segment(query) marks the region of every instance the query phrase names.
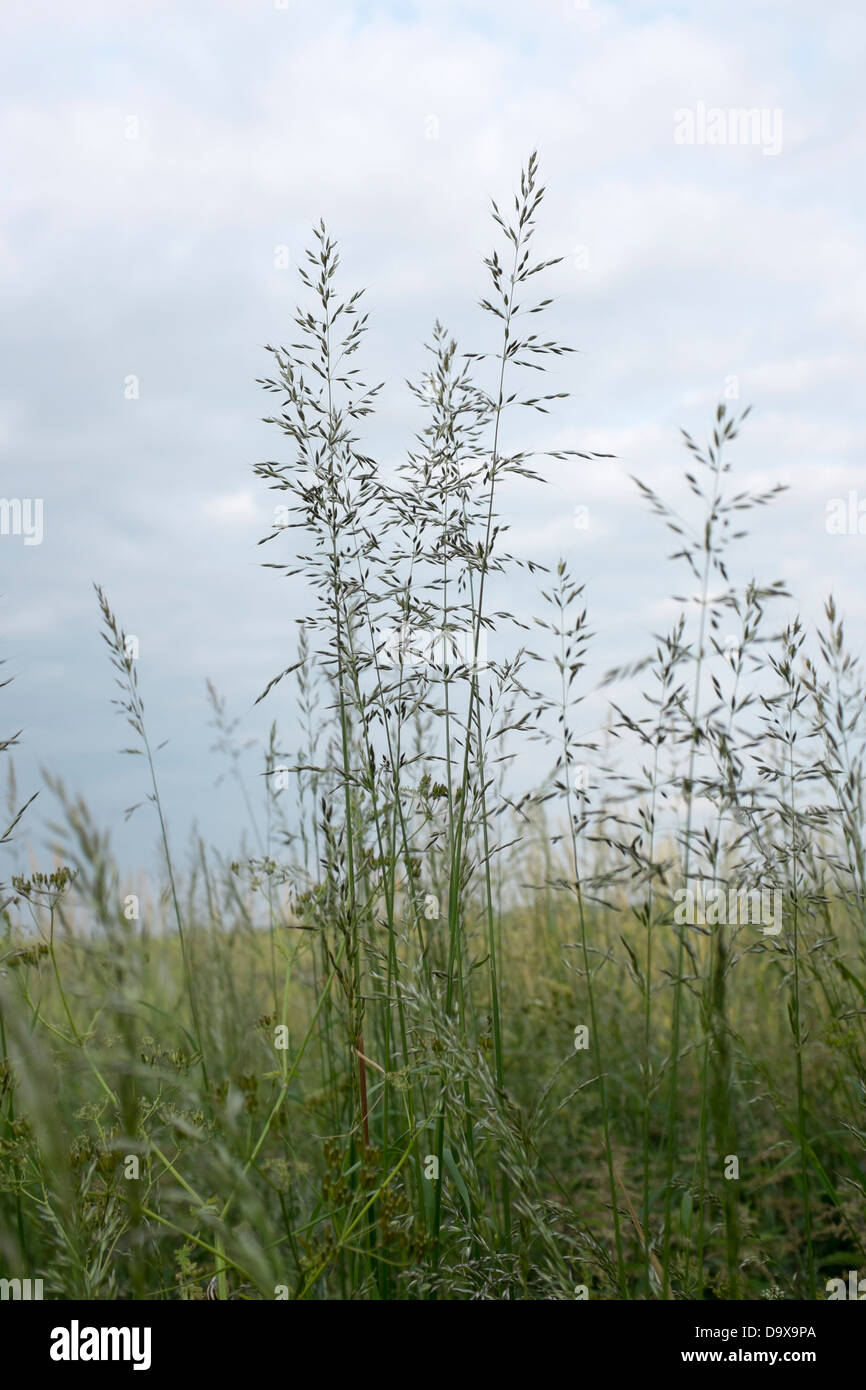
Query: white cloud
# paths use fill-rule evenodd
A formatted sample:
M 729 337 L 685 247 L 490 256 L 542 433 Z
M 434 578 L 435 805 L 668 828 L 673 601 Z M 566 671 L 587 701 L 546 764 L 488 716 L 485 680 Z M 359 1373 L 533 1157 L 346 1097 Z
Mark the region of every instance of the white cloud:
M 0 376 L 0 416 L 9 489 L 43 494 L 52 529 L 37 556 L 11 556 L 6 591 L 19 670 L 43 659 L 46 642 L 70 646 L 63 721 L 47 693 L 37 710 L 39 749 L 62 771 L 77 729 L 98 718 L 81 671 L 95 622 L 88 586 L 98 576 L 139 625 L 158 634 L 167 692 L 175 679 L 183 709 L 194 707 L 204 675 L 215 674 L 235 704 L 246 707 L 286 656 L 288 585 L 278 585 L 249 537 L 267 529 L 274 496 L 251 478 L 256 459 L 290 456 L 282 437 L 259 422 L 272 406 L 253 381 L 268 370 L 261 343 L 292 340 L 297 279 L 273 265 L 276 244 L 299 261 L 311 224 L 323 215 L 342 243 L 345 286 L 368 285 L 367 376 L 390 383 L 366 435 L 385 458 L 399 458 L 420 422 L 401 383 L 418 370 L 433 317 L 440 316 L 468 347 L 491 346 L 493 325 L 473 307 L 486 288 L 481 259 L 492 243 L 487 198 L 507 204 L 522 160 L 537 145 L 548 193 L 537 230 L 540 253 L 567 258 L 549 277 L 557 298 L 548 329 L 581 351 L 556 365 L 551 388 L 573 392 L 548 418 L 510 418 L 508 444 L 615 452 L 616 463 L 543 468 L 549 488 L 514 487 L 506 499 L 512 549 L 552 552 L 573 540 L 573 505 L 588 502 L 598 527 L 570 557 L 590 568 L 594 622 L 617 633 L 661 603 L 669 583 L 661 523 L 648 516 L 626 475 L 634 471 L 672 500 L 682 499 L 681 423 L 702 440 L 729 375 L 756 410 L 732 454 L 742 484 L 793 483 L 784 505 L 755 519 L 760 542 L 742 558 L 774 576 L 794 567 L 811 611 L 829 585 L 858 594 L 857 550 L 828 544 L 819 523 L 823 497 L 856 484 L 866 444 L 863 191 L 853 174 L 866 152 L 859 60 L 866 24 L 860 12 L 829 13 L 801 0 L 732 9 L 724 0 L 687 0 L 667 12 L 648 0 L 576 9 L 570 0 L 425 0 L 411 7 L 293 0 L 284 12 L 265 0 L 86 0 L 37 2 L 0 15 L 0 50 L 6 54 L 0 129 L 4 205 L 0 218 L 0 278 L 7 307 Z M 753 148 L 678 148 L 673 141 L 673 112 L 696 102 L 784 109 L 784 152 L 773 160 Z M 125 374 L 141 376 L 141 400 L 123 401 Z M 177 765 L 191 807 L 199 771 Z M 288 603 L 293 614 L 306 602 L 297 584 Z M 139 118 L 138 139 L 126 139 L 128 115 Z M 576 245 L 588 248 L 586 267 L 573 264 Z M 190 652 L 213 664 L 193 673 Z

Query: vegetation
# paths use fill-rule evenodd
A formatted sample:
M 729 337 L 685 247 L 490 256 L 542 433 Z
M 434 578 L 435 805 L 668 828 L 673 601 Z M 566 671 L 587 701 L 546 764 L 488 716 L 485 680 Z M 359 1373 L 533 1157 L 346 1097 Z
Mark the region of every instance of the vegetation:
M 670 629 L 604 679 L 612 711 L 605 740 L 581 735 L 578 703 L 591 687 L 592 634 L 578 576 L 508 555 L 497 503 L 510 478 L 542 478 L 543 458 L 519 448 L 522 410 L 548 412 L 562 392 L 534 395 L 525 380 L 571 350 L 534 331 L 549 303 L 534 287 L 552 265 L 533 251 L 542 189 L 533 155 L 509 214 L 492 205 L 499 246 L 487 258 L 489 350 L 465 353 L 437 323 L 422 379 L 411 386 L 423 425 L 393 473 L 363 452 L 362 429 L 380 394 L 357 366 L 367 324 L 360 293 L 340 295 L 338 250 L 322 224 L 300 273 L 307 301 L 294 318 L 292 347 L 268 348 L 283 457 L 255 470 L 277 499 L 266 562 L 310 598 L 296 650 L 259 698 L 290 703 L 303 746 L 288 753 L 275 723 L 250 794 L 236 724 L 210 686 L 216 744 L 247 805 L 251 838 L 230 864 L 199 841 L 185 871 L 174 862 L 134 654 L 101 589 L 98 603 L 139 788 L 160 828 L 166 884 L 151 902 L 132 895 L 85 803 L 48 776 L 60 809 L 52 871 L 13 876 L 0 901 L 0 1274 L 44 1279 L 46 1298 L 631 1299 L 823 1298 L 827 1278 L 863 1264 L 866 1067 L 866 861 L 864 853 L 864 680 L 832 598 L 814 637 L 791 615 L 783 583 L 737 579 L 745 515 L 776 497 L 734 489 L 731 458 L 742 421 L 720 405 L 705 448 L 686 435 L 685 509 L 637 482 L 651 512 L 676 539 L 677 605 Z M 541 591 L 533 627 L 493 605 L 516 573 Z M 511 762 L 526 745 L 538 745 L 538 786 L 521 788 Z M 6 843 L 21 833 L 14 797 Z M 685 889 L 707 905 L 682 913 Z M 578 468 L 604 456 L 573 453 Z

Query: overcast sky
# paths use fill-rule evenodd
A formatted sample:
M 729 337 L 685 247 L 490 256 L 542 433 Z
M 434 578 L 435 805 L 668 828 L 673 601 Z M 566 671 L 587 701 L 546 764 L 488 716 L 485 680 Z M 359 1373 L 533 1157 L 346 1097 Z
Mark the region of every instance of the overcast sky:
M 571 394 L 541 430 L 514 417 L 507 449 L 528 442 L 616 453 L 613 464 L 549 466 L 547 488 L 511 485 L 501 499 L 514 551 L 550 563 L 563 553 L 585 586 L 597 642 L 587 686 L 613 663 L 640 656 L 681 582 L 662 558 L 670 544 L 640 501 L 629 474 L 682 503 L 680 425 L 702 439 L 720 397 L 754 412 L 731 457 L 743 486 L 791 485 L 735 554 L 735 577 L 787 578 L 810 622 L 832 589 L 859 647 L 866 636 L 865 535 L 827 533 L 827 503 L 855 492 L 864 505 L 866 262 L 863 231 L 866 106 L 861 95 L 866 13 L 859 0 L 690 0 L 667 4 L 638 0 L 439 0 L 375 5 L 337 0 L 104 0 L 6 0 L 0 19 L 0 272 L 3 294 L 0 418 L 4 498 L 43 500 L 42 543 L 0 534 L 2 653 L 15 682 L 2 692 L 2 735 L 24 730 L 15 763 L 22 793 L 36 789 L 47 766 L 87 799 L 127 864 L 153 862 L 155 827 L 143 811 L 124 827 L 122 809 L 140 799 L 142 767 L 115 752 L 128 741 L 109 703 L 113 691 L 91 585 L 97 579 L 140 648 L 139 674 L 153 740 L 169 739 L 160 772 L 177 841 L 194 821 L 223 848 L 231 848 L 244 817 L 229 783 L 216 787 L 204 680 L 211 678 L 252 738 L 278 718 L 291 743 L 291 689 L 253 711 L 255 695 L 293 656 L 295 618 L 305 610 L 305 591 L 260 568 L 275 497 L 251 473 L 255 460 L 287 456 L 279 436 L 260 422 L 270 403 L 254 380 L 268 371 L 265 342 L 288 342 L 299 287 L 293 270 L 320 216 L 342 244 L 344 287 L 365 286 L 371 315 L 365 362 L 369 378 L 388 383 L 368 444 L 389 465 L 400 459 L 420 422 L 403 378 L 421 370 L 432 321 L 439 316 L 469 349 L 491 348 L 490 320 L 475 307 L 487 288 L 481 260 L 493 244 L 488 199 L 508 197 L 530 150 L 537 148 L 548 193 L 539 221 L 538 250 L 565 258 L 549 279 L 551 332 L 579 349 L 555 377 Z M 749 139 L 719 143 L 719 116 L 744 107 L 763 113 Z M 37 843 L 51 795 L 43 791 L 15 858 Z M 528 589 L 510 596 L 515 612 L 534 606 Z M 574 529 L 575 506 L 589 507 L 588 530 Z

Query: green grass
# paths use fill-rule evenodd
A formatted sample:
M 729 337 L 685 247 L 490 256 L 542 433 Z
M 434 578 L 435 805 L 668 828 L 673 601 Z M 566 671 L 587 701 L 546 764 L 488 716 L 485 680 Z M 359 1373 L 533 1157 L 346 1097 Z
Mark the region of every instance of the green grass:
M 536 258 L 533 237 L 543 194 L 534 155 L 522 175 L 512 217 L 492 208 L 500 245 L 487 257 L 489 348 L 465 354 L 437 323 L 416 397 L 421 425 L 396 475 L 381 470 L 358 435 L 380 394 L 356 369 L 366 329 L 360 294 L 340 295 L 338 248 L 321 225 L 301 274 L 306 299 L 263 387 L 276 399 L 285 458 L 255 468 L 279 500 L 265 555 L 308 599 L 297 647 L 259 698 L 281 704 L 302 745 L 288 753 L 275 723 L 251 795 L 233 719 L 210 686 L 217 749 L 240 790 L 252 842 L 229 864 L 199 841 L 183 872 L 169 841 L 136 663 L 103 590 L 97 596 L 123 718 L 131 734 L 127 776 L 159 828 L 165 879 L 152 901 L 134 899 L 85 803 L 48 776 L 59 809 L 52 871 L 13 877 L 3 896 L 0 948 L 0 1275 L 43 1279 L 47 1298 L 553 1299 L 818 1298 L 833 1275 L 864 1264 L 866 930 L 863 835 L 864 682 L 831 599 L 824 630 L 810 635 L 791 613 L 784 584 L 739 578 L 743 514 L 771 503 L 780 489 L 754 495 L 732 483 L 733 448 L 743 421 L 719 407 L 705 448 L 686 435 L 685 501 L 668 502 L 636 479 L 648 507 L 676 539 L 676 617 L 601 681 L 611 700 L 606 742 L 581 735 L 580 699 L 598 682 L 580 576 L 509 557 L 497 505 L 510 480 L 543 474 L 543 458 L 520 447 L 522 411 L 548 412 L 563 393 L 537 394 L 538 371 L 571 351 L 535 328 L 551 300 L 534 288 L 557 262 Z M 677 920 L 678 893 L 700 881 L 705 887 L 777 893 L 780 927 Z M 540 616 L 528 628 L 499 607 L 515 580 L 538 583 Z M 513 784 L 514 752 L 536 747 L 537 785 L 528 793 Z M 24 859 L 22 815 L 15 811 L 3 842 Z M 601 466 L 605 456 L 568 452 L 574 467 Z

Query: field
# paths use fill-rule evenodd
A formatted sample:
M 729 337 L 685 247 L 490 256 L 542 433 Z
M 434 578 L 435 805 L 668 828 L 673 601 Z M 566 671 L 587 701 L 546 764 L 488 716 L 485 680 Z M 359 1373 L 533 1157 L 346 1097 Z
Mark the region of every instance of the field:
M 569 411 L 543 384 L 544 366 L 572 350 L 543 336 L 546 262 L 533 249 L 544 193 L 533 155 L 512 204 L 492 207 L 496 245 L 486 262 L 487 353 L 465 353 L 437 323 L 425 377 L 413 386 L 421 426 L 395 473 L 364 453 L 364 426 L 381 388 L 363 383 L 365 299 L 345 292 L 337 247 L 321 224 L 301 273 L 304 302 L 264 378 L 283 457 L 255 469 L 277 504 L 262 556 L 309 600 L 298 643 L 261 697 L 303 737 L 289 753 L 275 721 L 253 788 L 243 777 L 236 721 L 212 688 L 218 756 L 247 805 L 252 843 L 230 863 L 199 841 L 191 858 L 170 842 L 135 651 L 101 588 L 94 613 L 107 643 L 131 796 L 162 836 L 164 884 L 149 897 L 128 887 L 83 799 L 46 774 L 59 806 L 55 861 L 4 884 L 0 944 L 0 1274 L 44 1280 L 46 1298 L 409 1300 L 824 1299 L 829 1281 L 863 1267 L 866 1154 L 866 860 L 864 856 L 864 677 L 831 596 L 821 632 L 805 629 L 783 584 L 741 579 L 743 539 L 782 488 L 753 494 L 736 483 L 736 440 L 746 417 L 720 404 L 703 443 L 682 437 L 687 515 L 639 481 L 678 598 L 671 625 L 609 673 L 596 673 L 580 574 L 512 558 L 497 522 L 497 493 L 510 477 L 543 475 L 544 459 L 520 448 L 522 413 Z M 491 603 L 511 576 L 538 591 L 537 618 L 526 628 Z M 580 701 L 600 676 L 611 701 L 606 741 L 581 734 Z M 3 843 L 26 864 L 27 806 L 13 805 Z M 515 749 L 535 748 L 538 785 L 526 790 L 510 774 Z

